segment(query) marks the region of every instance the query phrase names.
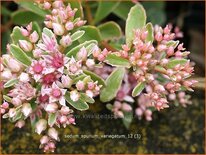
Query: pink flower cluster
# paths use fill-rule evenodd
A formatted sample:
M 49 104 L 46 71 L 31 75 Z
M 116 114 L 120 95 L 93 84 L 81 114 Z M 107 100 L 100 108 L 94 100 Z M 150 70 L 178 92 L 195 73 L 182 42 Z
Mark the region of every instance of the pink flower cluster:
M 37 122 L 34 124 L 35 130 L 38 134 L 44 133 L 48 128 L 48 131 L 46 135 L 42 137 L 40 148 L 43 148 L 45 152 L 54 151 L 55 147 L 55 143 L 59 140 L 58 136 L 58 132 L 54 127 L 65 127 L 68 125 L 75 125 L 75 118 L 73 114 L 73 110 L 69 108 L 69 101 L 67 104 L 65 95 L 71 103 L 76 104 L 81 101 L 85 101 L 81 97 L 84 95 L 89 98 L 93 98 L 99 94 L 101 86 L 97 81 L 93 81 L 91 77 L 83 72 L 86 68 L 94 68 L 96 63 L 92 56 L 88 57 L 88 51 L 84 46 L 78 51 L 76 56 L 68 57 L 64 54 L 64 49 L 72 44 L 71 34 L 70 31 L 77 27 L 81 26 L 86 22 L 78 18 L 74 18 L 77 9 L 71 9 L 70 5 L 66 6 L 64 5 L 63 1 L 56 1 L 52 2 L 38 3 L 45 8 L 51 10 L 51 14 L 46 16 L 45 25 L 49 28 L 44 28 L 42 33 L 38 34 L 33 28 L 33 24 L 31 22 L 28 26 L 19 28 L 21 35 L 24 40 L 19 40 L 17 47 L 27 55 L 31 61 L 31 64 L 27 66 L 21 63 L 16 57 L 11 54 L 11 45 L 8 45 L 8 54 L 3 55 L 0 60 L 1 64 L 0 68 L 1 88 L 3 89 L 4 101 L 0 108 L 1 114 L 4 114 L 2 118 L 8 118 L 15 122 L 17 122 L 16 127 L 22 128 L 25 124 L 25 119 L 30 118 L 31 122 Z M 95 48 L 100 50 L 96 45 Z M 49 119 L 55 119 L 52 121 Z
M 171 33 L 171 27 L 167 25 L 164 29 L 159 26 L 154 26 L 154 34 L 148 34 L 148 30 L 145 28 L 135 30 L 134 33 L 135 37 L 132 43 L 132 47 L 130 47 L 126 44 L 122 46 L 122 50 L 115 52 L 116 55 L 126 59 L 130 62 L 133 76 L 135 76 L 137 83 L 145 83 L 150 90 L 147 94 L 145 94 L 150 101 L 151 106 L 153 106 L 158 110 L 163 109 L 168 107 L 168 101 L 165 95 L 169 93 L 174 93 L 181 90 L 183 87 L 191 91 L 193 87 L 197 81 L 188 79 L 192 74 L 194 69 L 191 63 L 186 58 L 190 52 L 186 51 L 182 44 L 179 44 L 179 41 L 174 41 L 175 33 Z M 153 41 L 148 40 L 149 35 L 155 36 Z M 163 83 L 156 79 L 162 78 L 164 79 Z

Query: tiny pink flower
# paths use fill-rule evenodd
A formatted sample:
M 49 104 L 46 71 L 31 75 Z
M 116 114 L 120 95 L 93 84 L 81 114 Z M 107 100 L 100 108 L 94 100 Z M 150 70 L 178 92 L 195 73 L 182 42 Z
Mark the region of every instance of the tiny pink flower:
M 61 81 L 64 88 L 70 88 L 72 84 L 72 79 L 68 76 L 64 75 L 61 77 Z
M 21 128 L 25 125 L 25 121 L 23 120 L 19 120 L 15 125 L 15 127 Z
M 55 113 L 58 109 L 58 105 L 55 103 L 50 103 L 45 106 L 45 111 L 47 111 L 49 113 Z
M 1 72 L 1 76 L 0 74 L 2 80 L 10 80 L 12 78 L 12 74 L 10 70 L 3 70 L 5 71 Z
M 26 52 L 28 52 L 32 51 L 33 47 L 33 45 L 29 42 L 25 40 L 19 40 L 19 45 L 21 48 L 22 49 Z
M 57 130 L 54 128 L 49 128 L 48 130 L 48 134 L 52 139 L 57 140 L 59 139 Z
M 77 124 L 75 122 L 75 118 L 71 117 L 68 119 L 69 124 Z
M 87 59 L 86 62 L 86 66 L 91 69 L 94 67 L 95 63 L 94 59 Z
M 30 68 L 29 69 L 29 74 L 30 72 L 33 76 L 36 82 L 39 81 L 42 76 L 42 75 L 45 71 L 46 63 L 44 61 L 40 60 L 39 61 L 33 60 Z
M 10 108 L 8 113 L 10 118 L 14 117 L 16 114 L 16 109 L 14 108 Z
M 28 74 L 23 72 L 24 73 L 21 73 L 19 77 L 19 81 L 24 82 L 28 82 L 30 79 Z
M 36 43 L 38 41 L 39 37 L 38 33 L 35 31 L 29 36 L 29 39 L 32 43 Z
M 53 30 L 55 34 L 60 36 L 64 34 L 65 30 L 63 26 L 64 25 L 62 25 L 58 23 L 52 23 L 53 29 Z
M 79 100 L 80 96 L 80 94 L 75 90 L 74 90 L 70 92 L 70 96 L 71 100 L 75 102 Z
M 47 127 L 47 121 L 45 119 L 41 119 L 36 123 L 35 132 L 36 132 L 40 135 L 42 131 L 44 131 Z
M 85 86 L 84 82 L 79 80 L 76 84 L 76 86 L 77 90 L 81 91 L 84 90 Z
M 73 111 L 68 107 L 66 106 L 62 106 L 61 111 L 60 109 L 61 114 L 66 115 L 67 115 Z
M 11 101 L 12 103 L 15 107 L 16 107 L 20 106 L 22 103 L 22 102 L 19 98 L 15 97 L 14 98 L 13 97 Z
M 132 111 L 132 107 L 128 104 L 127 103 L 123 103 L 121 108 L 123 109 L 121 110 L 128 112 Z
M 94 93 L 90 90 L 86 90 L 86 95 L 91 98 L 95 97 L 94 96 Z
M 40 143 L 43 144 L 47 144 L 49 142 L 50 138 L 49 137 L 45 135 L 46 136 L 44 136 L 40 139 Z
M 10 107 L 9 106 L 8 102 L 3 102 L 2 106 L 1 104 L 2 108 L 6 109 Z
M 72 40 L 70 36 L 71 35 L 66 35 L 65 37 L 64 35 L 60 41 L 60 43 L 63 47 L 67 47 L 71 45 L 72 44 Z
M 87 53 L 88 55 L 86 48 L 84 47 L 82 47 L 77 54 L 77 59 L 80 60 L 85 61 L 87 58 Z
M 32 108 L 30 104 L 28 103 L 24 103 L 22 106 L 22 112 L 26 118 L 27 117 L 32 113 Z
M 70 31 L 71 30 L 75 27 L 74 26 L 73 22 L 68 21 L 65 25 L 66 30 Z

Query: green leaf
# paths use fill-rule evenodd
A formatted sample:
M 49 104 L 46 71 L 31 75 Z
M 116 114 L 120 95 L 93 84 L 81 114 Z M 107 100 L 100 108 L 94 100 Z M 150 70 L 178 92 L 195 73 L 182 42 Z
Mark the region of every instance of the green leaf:
M 145 26 L 146 22 L 146 14 L 144 9 L 140 3 L 137 3 L 136 5 L 131 8 L 126 21 L 125 36 L 126 34 L 126 43 L 130 46 L 131 46 L 132 42 L 134 38 L 134 30 L 136 29 L 143 28 Z
M 11 37 L 13 43 L 17 45 L 19 42 L 19 40 L 27 40 L 28 42 L 28 39 L 22 35 L 21 30 L 20 32 L 20 27 L 16 26 L 15 26 L 12 32 Z
M 93 43 L 91 44 L 86 47 L 87 52 L 88 52 L 87 56 L 90 56 L 92 54 L 94 46 L 98 44 Z
M 179 43 L 179 41 L 170 40 L 172 41 L 168 41 L 166 44 L 168 47 L 173 46 L 175 49 Z
M 50 113 L 49 116 L 48 121 L 48 125 L 51 127 L 55 124 L 57 116 L 57 113 Z
M 107 105 L 106 103 L 106 107 L 108 110 L 112 110 L 113 109 L 113 105 L 108 103 Z
M 107 22 L 98 26 L 98 28 L 101 34 L 102 40 L 111 40 L 121 37 L 122 34 L 120 26 L 116 23 L 112 21 L 108 22 Z
M 125 20 L 127 19 L 127 16 L 130 10 L 130 8 L 134 6 L 134 3 L 129 1 L 122 1 L 124 2 L 120 2 L 120 3 L 113 11 L 113 13 L 122 19 Z
M 116 68 L 110 75 L 107 79 L 106 82 L 106 87 L 103 88 L 100 94 L 100 99 L 102 102 L 106 102 L 110 101 L 114 98 L 115 98 L 117 93 L 121 86 L 123 78 L 125 73 L 125 69 L 123 68 Z
M 86 110 L 89 108 L 88 104 L 80 99 L 79 100 L 75 102 L 71 100 L 70 95 L 68 92 L 66 92 L 65 97 L 66 101 L 72 106 L 76 109 L 81 111 Z
M 168 68 L 173 68 L 177 65 L 179 64 L 182 65 L 186 64 L 188 61 L 187 59 L 172 59 L 174 60 L 170 60 L 166 66 Z
M 14 85 L 18 82 L 18 79 L 12 79 L 8 81 L 4 84 L 4 88 L 6 88 L 10 87 Z
M 103 79 L 98 75 L 93 72 L 86 70 L 82 71 L 87 75 L 91 77 L 91 78 L 94 82 L 97 81 L 98 81 L 98 85 L 106 86 L 104 85 L 106 85 L 104 79 Z
M 85 33 L 79 40 L 80 43 L 91 40 L 95 40 L 99 42 L 101 41 L 101 35 L 99 29 L 96 28 L 98 27 L 92 26 L 84 26 L 80 28 L 80 30 L 84 30 L 85 32 Z
M 79 45 L 67 52 L 65 53 L 67 53 L 66 56 L 69 57 L 73 57 L 71 56 L 75 57 L 76 55 L 83 46 L 86 48 L 88 46 L 93 43 L 97 44 L 97 41 L 95 40 L 89 40 L 91 41 L 86 41 L 83 43 Z
M 36 14 L 36 13 L 26 10 L 17 10 L 19 11 L 14 11 L 16 12 L 12 13 L 11 18 L 12 16 L 12 22 L 13 20 L 14 24 L 21 25 L 27 24 L 33 21 L 42 22 L 44 21 L 44 17 L 41 16 Z
M 132 122 L 133 116 L 133 112 L 132 111 L 130 112 L 124 112 L 124 117 L 122 119 L 123 123 L 127 129 L 128 129 L 130 125 Z
M 114 1 L 115 2 L 109 1 L 100 1 L 98 4 L 97 13 L 96 11 L 94 22 L 95 24 L 99 22 L 112 12 L 119 4 L 119 3 L 117 0 L 116 2 Z
M 35 1 L 30 0 L 32 1 L 19 0 L 14 1 L 22 7 L 28 10 L 29 10 L 34 13 L 40 16 L 44 17 L 46 17 L 44 16 L 48 14 L 48 11 L 44 10 L 39 7 L 38 6 L 38 5 L 33 2 Z
M 8 102 L 11 102 L 12 100 L 9 96 L 5 95 L 3 95 L 3 99 Z
M 85 101 L 85 102 L 93 104 L 95 101 L 94 99 L 88 96 L 84 93 L 81 93 L 80 99 L 83 101 Z
M 10 45 L 10 50 L 13 56 L 20 62 L 26 66 L 32 65 L 31 64 L 31 59 L 17 46 L 13 44 Z
M 73 84 L 75 84 L 79 81 L 81 81 L 87 76 L 83 74 L 73 79 Z
M 54 35 L 54 34 L 51 30 L 47 28 L 43 28 L 43 33 L 45 34 L 49 37 L 53 37 Z
M 154 39 L 154 34 L 153 30 L 154 32 L 152 23 L 147 23 L 146 28 L 148 32 L 147 39 L 146 37 L 146 42 L 149 42 L 153 43 Z
M 76 13 L 75 12 L 75 17 L 73 18 L 79 18 L 77 17 L 83 18 L 84 17 L 83 10 L 81 3 L 81 2 L 82 1 L 78 0 L 73 1 L 75 0 L 69 0 L 69 2 L 71 6 L 71 8 L 74 8 L 72 9 L 77 8 L 78 9 Z
M 34 21 L 33 23 L 32 21 L 32 30 L 37 32 L 39 35 L 40 37 L 41 35 L 41 29 L 38 23 Z
M 114 54 L 108 54 L 106 58 L 105 62 L 113 66 L 121 67 L 125 67 L 130 68 L 130 64 L 128 60 L 120 57 Z
M 82 37 L 84 35 L 85 31 L 77 31 L 71 35 L 71 37 L 72 41 L 75 41 Z
M 145 82 L 141 82 L 139 83 L 135 86 L 135 87 L 132 92 L 132 96 L 135 97 L 139 95 L 143 90 L 145 87 L 146 83 Z

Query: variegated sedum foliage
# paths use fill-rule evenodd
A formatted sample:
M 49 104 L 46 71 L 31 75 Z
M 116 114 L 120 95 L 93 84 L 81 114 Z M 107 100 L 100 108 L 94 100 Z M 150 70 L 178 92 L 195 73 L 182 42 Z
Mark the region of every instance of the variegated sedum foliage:
M 126 28 L 125 32 L 126 42 L 121 48 L 111 52 L 105 48 L 101 50 L 98 46 L 99 40 L 88 40 L 84 36 L 96 31 L 95 27 L 83 26 L 87 22 L 76 16 L 78 9 L 74 8 L 68 3 L 59 0 L 57 1 L 37 1 L 36 4 L 47 12 L 44 23 L 45 27 L 41 30 L 36 22 L 30 23 L 25 27 L 15 27 L 11 35 L 12 41 L 7 47 L 8 53 L 1 57 L 1 82 L 3 90 L 3 102 L 1 106 L 1 114 L 11 122 L 15 122 L 17 127 L 21 128 L 25 125 L 25 121 L 29 119 L 36 133 L 42 135 L 40 142 L 40 147 L 46 152 L 54 151 L 56 142 L 60 140 L 57 128 L 75 125 L 74 109 L 82 111 L 88 109 L 90 104 L 95 102 L 94 98 L 100 94 L 100 100 L 103 102 L 111 102 L 106 106 L 114 113 L 115 117 L 123 119 L 124 124 L 128 127 L 133 117 L 133 110 L 140 119 L 144 116 L 148 121 L 152 120 L 152 111 L 168 108 L 172 101 L 177 101 L 184 106 L 189 103 L 189 96 L 185 95 L 185 90 L 191 91 L 196 81 L 187 79 L 193 74 L 193 67 L 187 57 L 189 53 L 178 40 L 174 40 L 177 34 L 171 32 L 171 26 L 167 25 L 164 29 L 159 26 L 154 26 L 150 23 L 146 23 L 146 15 L 142 6 L 138 3 L 131 9 L 126 22 Z M 101 29 L 109 25 L 103 25 Z

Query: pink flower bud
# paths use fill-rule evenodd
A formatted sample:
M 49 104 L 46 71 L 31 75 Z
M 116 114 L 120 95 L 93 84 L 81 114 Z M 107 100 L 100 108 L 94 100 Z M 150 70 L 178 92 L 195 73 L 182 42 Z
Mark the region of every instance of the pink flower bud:
M 75 122 L 75 118 L 71 117 L 68 119 L 68 120 L 70 124 L 77 124 Z
M 149 31 L 143 31 L 141 34 L 141 39 L 144 40 L 147 38 L 148 32 Z
M 35 132 L 36 132 L 40 135 L 42 131 L 44 131 L 47 127 L 47 121 L 44 119 L 40 119 L 36 124 L 35 128 Z
M 170 56 L 172 56 L 174 53 L 174 47 L 170 46 L 167 51 L 167 55 Z
M 132 107 L 128 104 L 127 103 L 123 103 L 122 106 L 122 110 L 128 112 L 132 111 Z
M 65 25 L 66 30 L 70 31 L 71 30 L 75 27 L 74 26 L 73 22 L 68 21 Z
M 70 36 L 71 35 L 66 35 L 65 37 L 64 35 L 60 41 L 60 44 L 64 47 L 68 47 L 70 44 L 71 46 L 72 40 Z
M 157 50 L 161 52 L 167 49 L 167 46 L 162 44 L 160 44 L 159 46 L 158 44 Z
M 94 94 L 91 90 L 87 90 L 86 93 L 87 96 L 91 98 L 95 97 L 94 96 Z
M 9 106 L 8 102 L 4 102 L 2 105 L 2 108 L 6 109 L 10 107 Z
M 22 35 L 26 37 L 29 36 L 29 33 L 26 29 L 22 28 L 20 30 Z
M 127 52 L 131 49 L 127 46 L 129 45 L 124 44 L 123 46 L 122 44 L 122 49 Z
M 117 111 L 116 115 L 118 116 L 116 117 L 123 118 L 124 118 L 124 115 L 122 111 Z
M 61 111 L 60 109 L 61 114 L 66 115 L 68 115 L 71 111 L 71 109 L 70 108 L 66 106 L 62 106 Z
M 158 42 L 162 41 L 163 37 L 161 33 L 159 32 L 157 32 L 156 36 L 155 34 L 155 38 Z
M 168 98 L 170 98 L 168 99 L 172 101 L 176 99 L 176 94 L 172 93 L 173 94 L 169 94 Z
M 75 90 L 74 90 L 70 92 L 70 96 L 71 100 L 75 102 L 79 100 L 80 96 L 80 94 Z
M 154 87 L 155 91 L 160 92 L 164 92 L 165 90 L 164 86 L 163 86 L 159 84 L 157 85 L 155 85 L 155 89 Z
M 170 33 L 171 30 L 168 25 L 163 29 L 165 30 L 163 30 L 165 34 L 166 34 Z
M 94 67 L 95 63 L 94 59 L 87 59 L 86 62 L 86 66 L 91 69 Z
M 51 149 L 55 149 L 56 147 L 55 148 L 55 143 L 53 142 L 49 142 L 48 145 Z
M 34 58 L 40 58 L 43 52 L 43 51 L 39 49 L 36 49 L 32 51 L 33 53 Z
M 114 104 L 114 108 L 119 109 L 123 106 L 122 105 L 119 101 L 115 101 Z
M 141 116 L 143 115 L 143 112 L 141 108 L 136 108 L 135 113 L 136 115 L 140 117 Z
M 43 6 L 45 10 L 46 9 L 47 10 L 51 8 L 51 4 L 48 2 L 44 2 Z
M 165 58 L 161 60 L 160 63 L 162 66 L 168 65 L 166 64 L 170 61 L 169 60 Z
M 40 139 L 40 143 L 43 144 L 47 144 L 49 142 L 50 138 L 49 137 L 45 135 L 46 136 L 44 136 Z
M 98 56 L 98 60 L 101 62 L 105 60 L 105 56 L 103 54 L 99 54 Z
M 186 92 L 179 92 L 178 95 L 179 98 L 184 98 L 186 94 L 184 93 Z
M 53 30 L 55 34 L 60 36 L 64 34 L 65 31 L 63 26 L 60 24 L 56 23 L 52 23 L 53 29 Z
M 26 118 L 27 117 L 32 113 L 32 108 L 30 104 L 28 103 L 24 103 L 22 106 L 22 112 Z
M 13 72 L 19 72 L 21 69 L 21 64 L 17 61 L 14 59 L 12 58 L 8 60 L 8 64 L 7 65 L 9 69 Z
M 1 75 L 1 79 L 4 80 L 10 80 L 12 78 L 12 74 L 10 70 L 6 70 L 2 72 Z
M 87 85 L 88 89 L 92 90 L 92 88 L 93 90 L 95 86 L 94 82 L 88 82 Z
M 146 80 L 150 82 L 154 80 L 154 76 L 151 74 L 147 73 L 145 76 Z
M 181 58 L 183 55 L 183 53 L 179 51 L 177 51 L 176 53 L 175 51 L 175 56 L 179 58 Z
M 15 108 L 11 108 L 11 110 L 10 108 L 8 113 L 10 118 L 14 117 L 16 114 L 16 109 Z
M 52 28 L 52 22 L 50 21 L 44 21 L 44 24 L 47 26 L 45 27 Z
M 88 53 L 85 47 L 82 47 L 78 53 L 77 54 L 77 59 L 80 60 L 85 61 L 87 59 L 87 55 Z
M 46 111 L 49 113 L 55 113 L 58 109 L 58 105 L 55 103 L 50 103 L 46 105 L 45 110 Z
M 72 80 L 69 76 L 63 75 L 61 78 L 61 80 L 63 87 L 68 88 L 70 88 L 72 84 Z
M 23 72 L 24 73 L 21 73 L 19 77 L 19 81 L 24 82 L 28 82 L 30 79 L 28 74 Z
M 146 116 L 146 120 L 148 121 L 152 121 L 152 117 L 150 116 Z
M 1 73 L 4 69 L 4 67 L 2 63 L 0 63 L 0 71 Z
M 77 90 L 81 90 L 79 91 L 84 90 L 85 86 L 84 82 L 82 81 L 78 81 L 76 84 Z
M 63 124 L 67 122 L 67 117 L 64 115 L 60 116 L 60 119 L 59 120 L 61 124 Z
M 0 113 L 3 114 L 7 111 L 6 110 L 2 108 L 0 108 Z
M 105 47 L 102 52 L 102 54 L 106 57 L 108 54 L 109 52 Z
M 22 103 L 22 101 L 17 97 L 13 98 L 12 97 L 11 103 L 12 101 L 12 104 L 16 107 L 20 106 Z
M 15 127 L 21 128 L 25 125 L 25 121 L 23 120 L 19 120 L 15 125 Z
M 151 116 L 152 115 L 152 111 L 148 109 L 145 111 L 145 115 L 147 116 Z
M 19 45 L 23 51 L 24 49 L 25 52 L 29 52 L 33 49 L 33 45 L 29 42 L 25 40 L 19 40 Z
M 79 26 L 77 27 L 83 26 L 86 22 L 87 21 L 80 20 L 75 23 L 75 25 Z
M 58 9 L 59 8 L 63 7 L 64 5 L 62 1 L 58 0 L 56 2 L 55 0 L 52 4 L 53 7 Z
M 100 52 L 100 50 L 98 46 L 96 44 L 92 49 L 92 51 L 93 57 L 97 58 L 99 56 Z
M 29 36 L 29 39 L 32 43 L 36 43 L 38 41 L 39 37 L 38 33 L 35 31 Z
M 48 134 L 52 139 L 56 140 L 60 139 L 58 137 L 58 133 L 56 129 L 54 128 L 49 128 L 48 133 Z

